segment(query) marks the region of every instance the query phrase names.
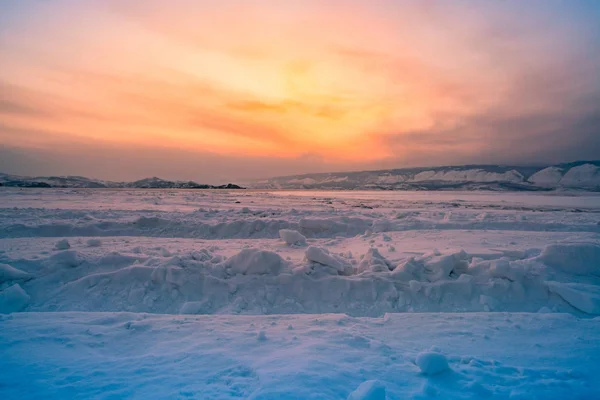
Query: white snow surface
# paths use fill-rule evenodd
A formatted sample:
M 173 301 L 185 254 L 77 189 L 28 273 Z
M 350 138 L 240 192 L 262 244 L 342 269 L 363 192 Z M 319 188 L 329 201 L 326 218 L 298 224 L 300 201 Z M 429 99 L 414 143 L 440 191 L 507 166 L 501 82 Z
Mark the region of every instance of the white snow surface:
M 354 391 L 348 396 L 348 400 L 386 400 L 386 390 L 384 385 L 380 382 L 376 380 L 369 380 L 364 382 Z
M 566 314 L 503 313 L 405 313 L 387 314 L 380 318 L 356 318 L 341 314 L 248 316 L 212 315 L 166 315 L 135 313 L 68 313 L 19 313 L 0 317 L 0 370 L 0 395 L 3 399 L 76 398 L 94 399 L 135 398 L 167 399 L 176 398 L 209 399 L 382 399 L 376 396 L 384 386 L 387 400 L 420 399 L 597 399 L 600 395 L 600 385 L 597 379 L 600 369 L 600 320 L 582 319 Z M 423 374 L 416 362 L 419 353 L 432 351 L 432 347 L 446 358 L 450 370 L 434 375 Z M 258 340 L 261 331 L 265 339 Z
M 415 175 L 412 181 L 416 182 L 425 181 L 438 181 L 461 182 L 511 182 L 518 183 L 523 181 L 523 177 L 519 172 L 512 170 L 502 173 L 491 172 L 480 169 L 469 169 L 465 170 L 432 171 L 424 171 Z
M 600 167 L 592 164 L 585 164 L 571 168 L 562 178 L 559 183 L 563 186 L 588 187 L 595 187 L 600 186 Z
M 554 187 L 558 185 L 563 176 L 564 171 L 560 168 L 556 167 L 548 167 L 535 173 L 529 177 L 529 181 L 537 185 L 541 186 Z
M 600 393 L 596 377 L 600 371 L 600 208 L 599 194 L 575 193 L 301 192 L 156 190 L 2 189 L 0 197 L 0 312 L 0 347 L 7 356 L 0 357 L 0 398 L 183 398 L 322 399 L 487 398 L 596 398 Z
M 0 264 L 0 284 L 7 282 L 16 281 L 27 280 L 33 277 L 29 274 L 17 269 L 7 264 Z
M 578 162 L 571 164 L 561 164 L 540 169 L 528 167 L 510 167 L 498 165 L 426 168 L 353 172 L 349 173 L 326 173 L 279 177 L 247 183 L 250 187 L 257 189 L 275 188 L 280 189 L 304 189 L 308 187 L 324 189 L 344 189 L 348 190 L 385 188 L 397 190 L 433 188 L 455 190 L 461 187 L 467 190 L 498 190 L 502 191 L 519 189 L 574 190 L 585 190 L 598 191 L 600 187 L 600 168 L 597 161 L 590 162 Z

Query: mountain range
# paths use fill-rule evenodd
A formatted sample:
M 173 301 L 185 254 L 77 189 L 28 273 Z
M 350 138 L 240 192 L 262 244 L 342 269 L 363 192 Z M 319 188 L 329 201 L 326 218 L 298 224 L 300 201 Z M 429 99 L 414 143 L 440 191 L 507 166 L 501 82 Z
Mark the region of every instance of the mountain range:
M 0 186 L 12 187 L 65 188 L 133 188 L 156 189 L 243 189 L 243 187 L 233 184 L 217 185 L 200 184 L 193 181 L 174 181 L 166 180 L 155 177 L 143 179 L 131 182 L 119 182 L 94 179 L 78 176 L 52 176 L 30 177 L 6 174 L 0 173 Z
M 255 181 L 248 185 L 253 188 L 268 189 L 303 189 L 344 190 L 496 190 L 535 191 L 569 189 L 600 191 L 600 161 L 579 161 L 568 163 L 533 167 L 529 166 L 479 165 L 451 166 L 412 168 L 369 171 L 307 174 L 281 177 Z
M 473 165 L 411 168 L 369 171 L 326 173 L 319 173 L 277 177 L 249 182 L 247 186 L 254 189 L 323 190 L 477 190 L 524 191 L 575 190 L 600 191 L 600 161 L 579 161 L 568 163 L 535 167 L 529 166 Z M 117 182 L 94 179 L 78 176 L 51 176 L 31 177 L 12 175 L 0 173 L 0 186 L 15 187 L 93 188 L 133 188 L 156 189 L 245 189 L 232 183 L 217 186 L 197 183 L 193 181 L 172 181 L 153 177 L 130 182 Z

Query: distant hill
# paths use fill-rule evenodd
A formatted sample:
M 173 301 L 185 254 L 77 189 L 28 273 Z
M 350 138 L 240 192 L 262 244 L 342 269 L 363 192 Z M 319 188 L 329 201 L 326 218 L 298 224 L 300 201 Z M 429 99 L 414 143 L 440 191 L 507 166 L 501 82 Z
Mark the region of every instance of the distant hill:
M 473 165 L 430 167 L 367 171 L 308 174 L 279 177 L 251 182 L 249 186 L 256 189 L 353 190 L 474 190 L 519 191 L 579 190 L 600 191 L 600 161 L 578 161 L 569 163 L 537 167 L 492 165 Z M 120 182 L 106 181 L 77 176 L 26 177 L 0 173 L 0 186 L 17 187 L 90 188 L 133 188 L 156 189 L 245 189 L 232 183 L 218 186 L 197 183 L 192 181 L 172 181 L 153 177 L 131 182 Z
M 487 190 L 510 191 L 535 191 L 568 189 L 600 191 L 600 161 L 578 161 L 569 163 L 537 167 L 519 166 L 484 165 L 447 166 L 368 171 L 307 174 L 272 178 L 251 182 L 250 187 L 260 189 L 310 189 L 333 190 Z
M 147 178 L 132 182 L 120 182 L 106 181 L 77 176 L 61 176 L 31 177 L 12 175 L 0 173 L 0 186 L 12 187 L 57 188 L 134 188 L 157 189 L 245 189 L 242 187 L 231 183 L 217 186 L 213 185 L 201 184 L 191 181 L 174 181 L 166 180 L 155 177 Z

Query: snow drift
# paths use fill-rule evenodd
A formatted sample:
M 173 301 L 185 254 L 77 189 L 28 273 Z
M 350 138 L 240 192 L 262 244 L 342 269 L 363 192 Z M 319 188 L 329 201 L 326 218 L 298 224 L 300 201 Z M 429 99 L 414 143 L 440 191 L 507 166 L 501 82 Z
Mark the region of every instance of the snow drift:
M 112 253 L 97 257 L 86 256 L 74 250 L 60 251 L 48 258 L 36 260 L 13 260 L 13 266 L 3 266 L 2 273 L 4 283 L 0 292 L 0 306 L 4 312 L 24 309 L 28 311 L 127 311 L 161 313 L 240 313 L 247 314 L 344 312 L 353 315 L 379 316 L 387 312 L 462 311 L 533 311 L 544 310 L 594 315 L 600 314 L 600 244 L 552 244 L 541 250 L 534 249 L 511 256 L 483 259 L 463 251 L 446 254 L 436 252 L 406 259 L 396 265 L 386 259 L 374 248 L 370 248 L 356 263 L 351 254 L 333 254 L 323 247 L 309 246 L 305 251 L 305 262 L 297 264 L 284 260 L 278 253 L 257 249 L 244 249 L 228 259 L 208 249 L 170 257 L 138 256 Z

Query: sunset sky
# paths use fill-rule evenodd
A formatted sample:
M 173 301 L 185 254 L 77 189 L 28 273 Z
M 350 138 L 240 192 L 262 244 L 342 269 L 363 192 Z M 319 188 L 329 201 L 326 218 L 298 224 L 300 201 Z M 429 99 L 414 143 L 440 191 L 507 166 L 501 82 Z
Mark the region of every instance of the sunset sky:
M 600 0 L 479 1 L 323 0 L 4 0 L 0 2 L 0 172 L 27 174 L 72 174 L 109 179 L 136 179 L 154 175 L 172 179 L 193 179 L 207 183 L 309 172 L 373 169 L 472 163 L 546 163 L 600 158 Z

